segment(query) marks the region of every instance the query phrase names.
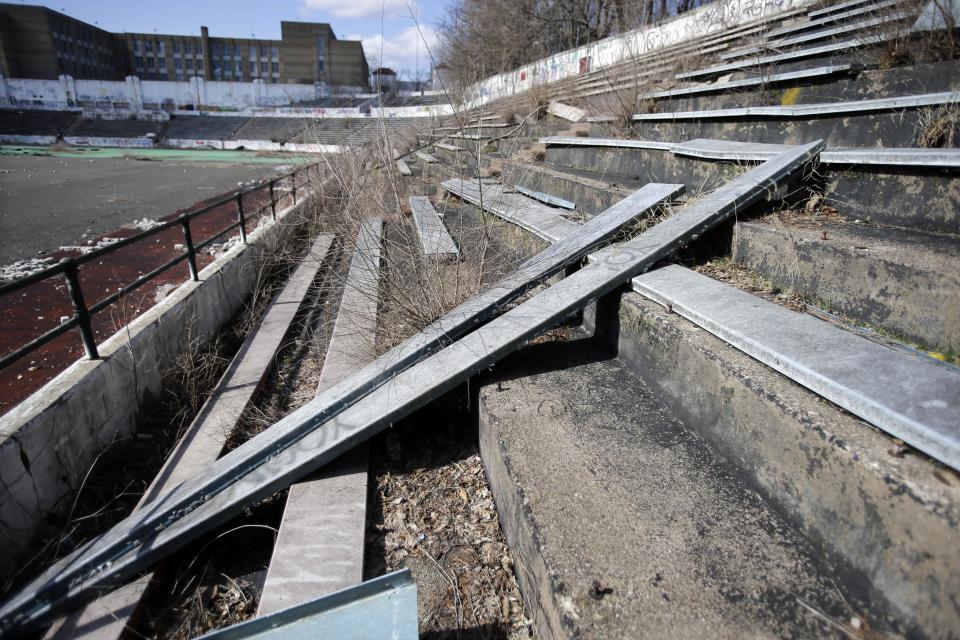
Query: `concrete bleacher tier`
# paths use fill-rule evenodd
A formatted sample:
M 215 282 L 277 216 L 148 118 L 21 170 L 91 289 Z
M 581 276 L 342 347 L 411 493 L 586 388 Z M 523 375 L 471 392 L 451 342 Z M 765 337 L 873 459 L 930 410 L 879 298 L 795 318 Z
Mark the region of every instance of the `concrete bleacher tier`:
M 191 139 L 220 140 L 228 138 L 238 129 L 250 119 L 246 117 L 220 116 L 172 116 L 166 128 L 164 137 L 170 139 Z
M 383 100 L 383 106 L 389 107 L 412 106 L 429 106 L 441 104 L 448 104 L 450 101 L 448 96 L 444 95 L 425 95 L 423 96 L 392 96 L 388 97 Z
M 65 134 L 78 118 L 79 113 L 67 111 L 20 110 L 0 110 L 0 134 L 19 135 L 54 136 Z
M 337 96 L 323 98 L 295 103 L 293 106 L 300 107 L 331 108 L 356 108 L 370 102 L 371 98 L 367 97 Z
M 276 142 L 284 142 L 291 141 L 302 132 L 313 121 L 301 118 L 265 117 L 255 117 L 250 119 L 236 130 L 229 138 L 233 140 L 268 140 Z
M 158 134 L 165 123 L 161 121 L 127 119 L 123 120 L 111 120 L 88 118 L 80 118 L 65 135 L 76 137 L 125 138 L 145 137 L 149 134 Z

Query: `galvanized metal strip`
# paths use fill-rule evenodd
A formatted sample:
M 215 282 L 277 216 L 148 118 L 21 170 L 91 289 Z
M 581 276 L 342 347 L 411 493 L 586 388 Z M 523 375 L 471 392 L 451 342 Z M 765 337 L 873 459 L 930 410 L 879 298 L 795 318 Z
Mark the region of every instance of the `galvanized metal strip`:
M 910 14 L 902 12 L 897 12 L 885 16 L 881 16 L 856 23 L 837 27 L 795 37 L 777 40 L 772 40 L 761 45 L 734 51 L 719 55 L 721 59 L 730 59 L 760 53 L 774 49 L 783 48 L 807 42 L 830 38 L 843 34 L 870 28 L 910 18 Z
M 201 637 L 205 640 L 315 640 L 319 638 L 329 638 L 339 640 L 417 640 L 418 636 L 417 590 L 409 569 L 403 569 L 273 614 L 214 631 Z
M 819 9 L 809 11 L 807 14 L 810 18 L 815 18 L 819 16 L 841 11 L 850 7 L 858 6 L 864 4 L 875 1 L 873 0 L 847 0 L 847 1 Z
M 424 196 L 410 196 L 409 201 L 411 206 L 413 220 L 419 236 L 424 254 L 429 257 L 438 258 L 459 258 L 459 251 L 456 245 L 429 199 Z
M 441 149 L 453 152 L 462 152 L 467 150 L 464 148 L 446 143 L 440 142 L 434 142 L 433 146 Z
M 600 138 L 551 136 L 539 138 L 539 142 L 546 145 L 567 146 L 588 146 L 647 149 L 671 151 L 676 143 L 656 141 L 628 139 Z
M 960 374 L 953 370 L 926 362 L 922 359 L 868 340 L 808 315 L 797 313 L 677 265 L 671 265 L 632 279 L 634 290 L 664 305 L 756 359 L 913 447 L 956 469 L 960 469 Z
M 514 188 L 519 192 L 527 196 L 553 206 L 562 208 L 573 211 L 576 207 L 576 203 L 556 196 L 524 187 L 520 185 L 515 185 Z
M 906 166 L 946 168 L 960 167 L 960 149 L 906 148 L 865 148 L 827 147 L 819 156 L 822 164 L 893 166 Z M 673 154 L 709 159 L 735 161 L 764 161 L 783 151 L 788 145 L 708 139 L 696 139 L 674 145 Z
M 484 186 L 476 181 L 467 181 L 457 178 L 440 184 L 450 192 L 527 230 L 552 243 L 566 237 L 578 228 L 578 224 L 563 217 L 554 209 L 521 195 L 504 192 L 502 185 L 494 184 Z
M 951 104 L 960 101 L 960 92 L 939 92 L 934 93 L 844 102 L 807 104 L 791 106 L 764 106 L 709 110 L 662 113 L 636 114 L 631 117 L 636 121 L 662 121 L 759 117 L 792 118 L 814 118 L 822 116 L 865 113 Z
M 312 476 L 291 486 L 258 607 L 257 616 L 265 616 L 360 583 L 363 577 L 368 468 L 366 447 L 361 447 L 325 467 Z M 374 360 L 378 310 L 383 223 L 381 219 L 369 219 L 361 224 L 317 388 L 319 395 Z
M 655 141 L 567 137 L 540 138 L 542 144 L 564 146 L 613 147 L 663 150 L 679 155 L 714 160 L 763 162 L 792 146 L 787 145 L 712 139 L 695 139 L 680 143 L 666 143 Z M 827 147 L 820 155 L 820 164 L 892 166 L 910 166 L 936 168 L 951 168 L 960 167 L 960 149 L 914 148 L 871 148 Z
M 422 151 L 415 151 L 414 153 L 416 157 L 427 163 L 437 163 L 438 161 L 436 158 Z
M 777 28 L 765 34 L 765 38 L 775 38 L 780 36 L 825 26 L 843 19 L 857 16 L 887 8 L 899 5 L 904 4 L 906 0 L 884 0 L 884 1 L 873 3 L 868 6 L 863 6 L 832 14 L 793 25 Z
M 286 284 L 264 313 L 263 318 L 244 343 L 211 394 L 138 503 L 138 509 L 184 482 L 202 473 L 220 454 L 226 439 L 249 404 L 269 369 L 287 331 L 322 266 L 325 262 L 334 238 L 331 234 L 320 234 Z M 115 639 L 121 637 L 153 577 L 151 572 L 131 584 L 109 593 L 80 609 L 48 633 L 49 638 Z
M 839 64 L 810 69 L 766 75 L 738 80 L 701 85 L 648 93 L 640 95 L 638 99 L 655 99 L 711 93 L 732 89 L 765 85 L 826 76 L 849 72 L 853 67 L 849 64 Z
M 818 56 L 854 48 L 858 48 L 877 43 L 890 39 L 893 36 L 886 34 L 862 37 L 831 44 L 757 58 L 750 58 L 737 62 L 709 67 L 702 69 L 674 75 L 677 80 L 688 80 L 700 77 L 716 75 L 748 68 L 782 63 L 810 57 Z
M 0 631 L 23 630 L 67 606 L 91 597 L 92 593 L 121 581 L 213 528 L 224 523 L 243 510 L 334 459 L 425 404 L 493 364 L 566 317 L 618 287 L 741 210 L 776 191 L 806 165 L 823 148 L 822 140 L 790 150 L 740 176 L 626 242 L 599 250 L 589 264 L 455 342 L 393 376 L 329 419 L 323 420 L 325 406 L 321 397 L 298 409 L 238 449 L 253 444 L 258 451 L 257 439 L 288 426 L 323 423 L 323 428 L 310 428 L 303 436 L 244 473 L 231 484 L 144 538 L 128 539 L 124 522 L 115 529 L 126 543 L 108 564 L 91 567 L 66 561 L 57 564 L 36 583 L 6 602 L 0 610 Z M 79 570 L 84 580 L 71 582 Z
M 0 630 L 43 620 L 65 608 L 70 601 L 78 602 L 91 598 L 91 587 L 116 585 L 163 554 L 159 552 L 151 555 L 158 534 L 245 478 L 257 473 L 261 467 L 337 415 L 418 362 L 494 317 L 507 304 L 603 243 L 638 217 L 649 213 L 662 202 L 683 192 L 683 185 L 647 185 L 579 227 L 575 233 L 530 259 L 509 276 L 465 302 L 313 401 L 213 463 L 204 476 L 185 483 L 154 503 L 146 513 L 134 513 L 97 539 L 91 541 L 48 569 L 0 608 Z M 138 569 L 117 571 L 118 561 L 134 549 L 144 554 L 131 564 Z

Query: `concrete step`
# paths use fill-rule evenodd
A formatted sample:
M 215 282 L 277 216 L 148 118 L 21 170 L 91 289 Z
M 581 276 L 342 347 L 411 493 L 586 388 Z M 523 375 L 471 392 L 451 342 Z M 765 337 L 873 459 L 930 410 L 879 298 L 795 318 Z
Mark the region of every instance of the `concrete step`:
M 620 356 L 663 393 L 667 403 L 720 452 L 768 501 L 772 507 L 816 543 L 822 557 L 836 560 L 853 583 L 871 594 L 871 602 L 889 601 L 909 628 L 931 630 L 955 628 L 960 614 L 949 596 L 960 584 L 960 569 L 951 554 L 956 542 L 960 485 L 953 474 L 924 455 L 904 455 L 901 444 L 726 343 L 690 324 L 671 311 L 628 293 L 621 301 L 607 301 L 599 323 L 588 315 L 589 324 L 603 326 L 603 334 L 619 348 Z M 543 602 L 549 590 L 529 583 L 524 590 L 528 601 Z M 633 400 L 630 392 L 625 394 L 622 375 L 615 384 L 605 383 L 619 395 L 611 403 Z M 536 528 L 532 543 L 524 540 L 524 530 L 512 545 L 536 549 L 543 529 Z M 501 508 L 505 522 L 521 519 L 509 506 Z M 568 383 L 564 393 L 585 388 L 583 383 Z M 891 351 L 891 366 L 899 358 L 917 356 Z M 587 549 L 581 559 L 586 564 L 595 550 Z M 521 416 L 520 421 L 528 432 L 531 421 Z M 567 496 L 581 487 L 563 489 Z M 815 367 L 808 372 L 817 378 L 819 369 Z M 570 549 L 562 548 L 560 554 L 571 555 Z M 827 363 L 826 369 L 844 368 Z M 526 573 L 537 573 L 525 565 Z
M 859 224 L 779 220 L 767 219 L 755 222 L 739 222 L 734 229 L 731 252 L 735 261 L 763 275 L 781 287 L 801 293 L 820 304 L 850 317 L 888 330 L 896 335 L 944 353 L 957 353 L 960 349 L 960 244 L 955 237 L 910 230 Z
M 664 307 L 634 293 L 599 303 L 597 315 L 587 314 L 588 325 L 601 327 L 601 333 L 618 349 L 619 357 L 656 390 L 677 417 L 709 442 L 712 449 L 735 467 L 735 474 L 764 497 L 767 503 L 814 543 L 822 557 L 835 561 L 848 584 L 838 583 L 838 589 L 846 594 L 850 584 L 870 594 L 872 603 L 888 602 L 911 636 L 948 637 L 960 622 L 960 609 L 950 595 L 960 586 L 960 569 L 952 550 L 956 547 L 960 484 L 956 475 L 925 456 L 903 452 L 895 440 L 794 383 Z M 633 387 L 618 381 L 610 385 L 619 395 L 609 403 L 634 402 Z M 585 388 L 584 384 L 564 387 L 567 393 Z M 540 437 L 541 445 L 555 439 Z M 570 400 L 577 409 L 584 403 Z
M 504 163 L 501 179 L 504 183 L 525 187 L 572 201 L 577 204 L 575 211 L 583 217 L 588 218 L 608 208 L 648 182 L 635 179 L 631 176 L 569 168 L 546 163 L 530 163 L 510 161 Z
M 864 590 L 841 563 L 829 562 L 809 540 L 753 490 L 740 470 L 715 453 L 706 440 L 668 408 L 657 391 L 597 339 L 579 336 L 572 340 L 530 346 L 483 379 L 478 398 L 481 452 L 508 541 L 520 566 L 516 572 L 540 637 L 628 638 L 723 637 L 813 637 L 834 634 L 824 617 L 848 626 L 853 617 L 879 632 L 904 628 L 881 598 Z
M 955 234 L 960 234 L 960 170 L 954 167 L 928 168 L 924 167 L 879 165 L 853 166 L 832 163 L 819 165 L 818 172 L 825 202 L 849 220 L 867 219 L 879 224 Z M 713 188 L 743 171 L 743 162 L 721 161 L 680 155 L 671 151 L 668 145 L 654 141 L 642 142 L 648 147 L 662 146 L 666 148 L 636 148 L 548 144 L 545 154 L 546 162 L 555 169 L 566 171 L 566 167 L 590 171 L 595 174 L 617 176 L 609 180 L 621 181 L 628 177 L 639 183 L 660 180 L 685 183 L 689 192 Z

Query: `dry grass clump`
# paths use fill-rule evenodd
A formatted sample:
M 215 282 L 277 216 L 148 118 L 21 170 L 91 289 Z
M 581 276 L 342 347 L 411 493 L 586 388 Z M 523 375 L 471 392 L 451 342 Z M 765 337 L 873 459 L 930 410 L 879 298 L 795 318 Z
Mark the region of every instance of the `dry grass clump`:
M 918 112 L 916 143 L 919 147 L 934 148 L 953 148 L 958 137 L 958 131 L 960 131 L 960 104 L 952 103 L 923 109 Z

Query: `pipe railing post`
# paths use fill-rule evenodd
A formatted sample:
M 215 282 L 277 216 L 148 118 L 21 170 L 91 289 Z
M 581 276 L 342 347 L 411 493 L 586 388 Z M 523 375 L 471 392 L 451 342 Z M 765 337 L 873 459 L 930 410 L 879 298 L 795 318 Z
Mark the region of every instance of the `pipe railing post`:
M 199 281 L 198 270 L 196 260 L 196 252 L 192 240 L 192 236 L 190 226 L 190 218 L 185 214 L 180 216 L 185 241 L 190 277 L 192 281 Z
M 292 172 L 290 177 L 291 179 L 291 186 L 293 205 L 296 205 L 296 171 Z
M 243 207 L 242 193 L 238 193 L 236 197 L 237 211 L 240 234 L 241 241 L 243 244 L 247 244 L 246 228 L 246 224 Z
M 272 219 L 276 221 L 276 201 L 274 193 L 274 186 L 275 180 L 271 179 L 269 183 L 269 193 L 271 208 Z
M 72 258 L 66 258 L 62 261 L 65 265 L 65 275 L 68 289 L 75 314 L 79 321 L 79 329 L 84 349 L 88 358 L 92 360 L 99 359 L 99 356 L 91 325 L 91 318 L 85 302 L 79 279 L 77 264 Z

